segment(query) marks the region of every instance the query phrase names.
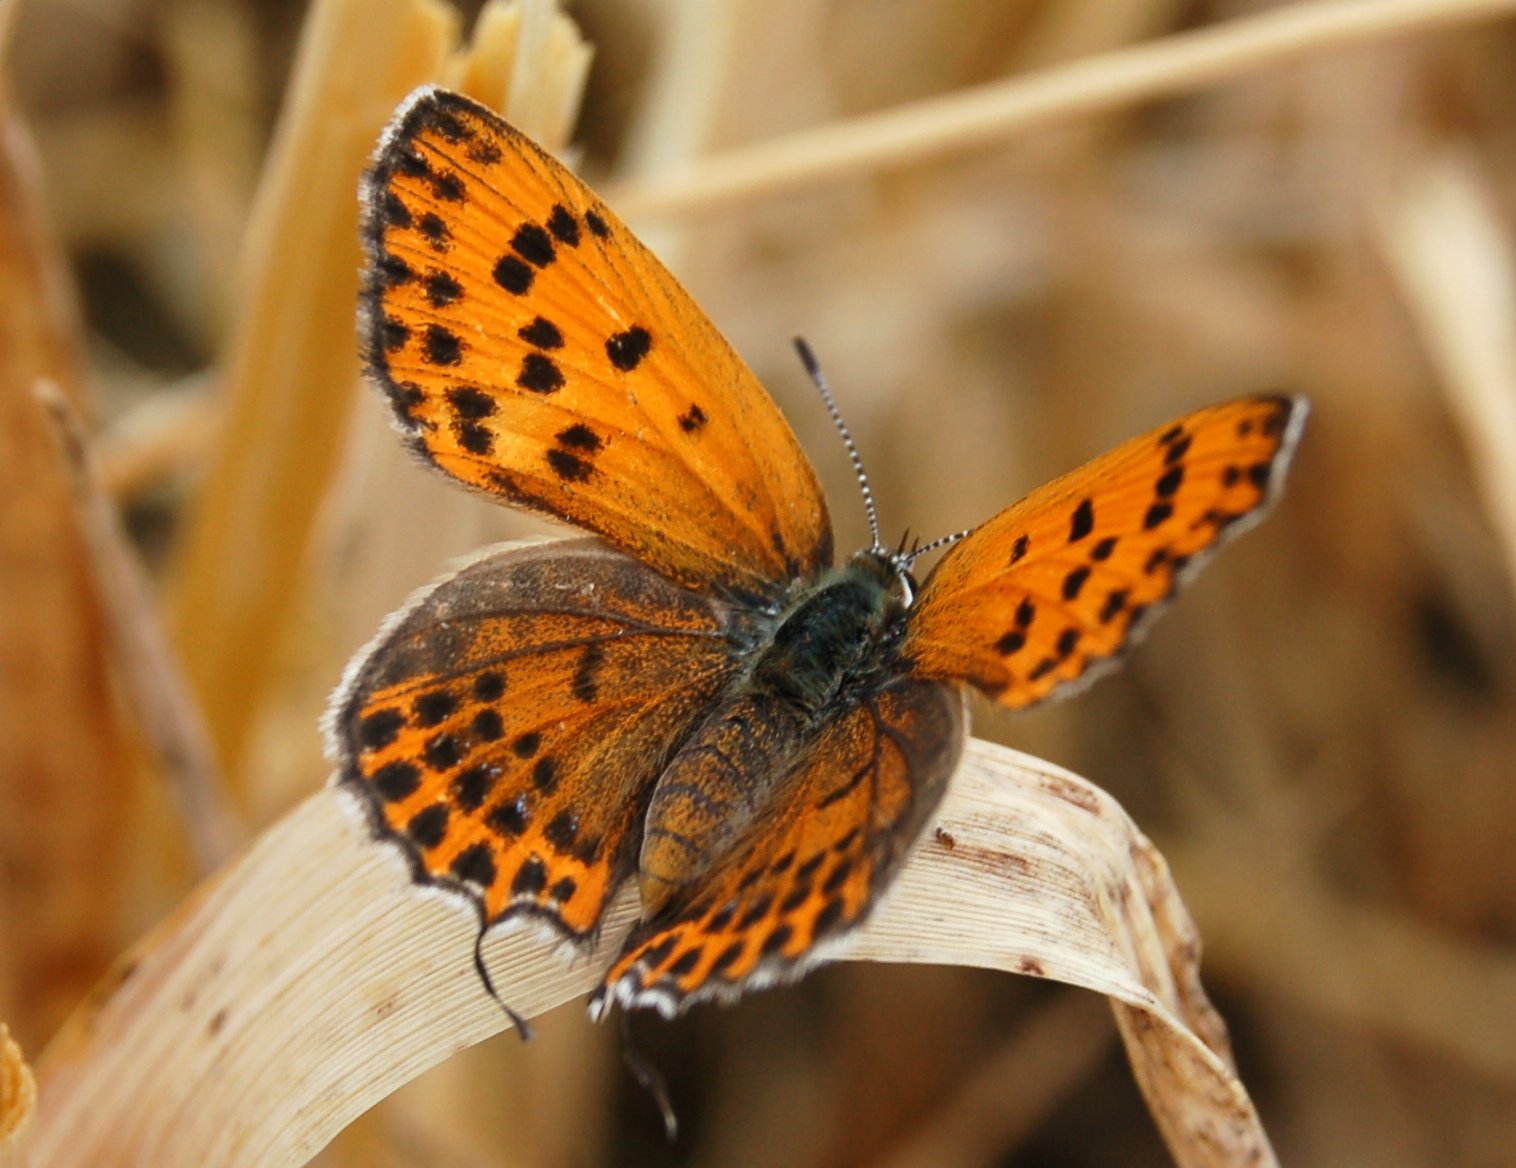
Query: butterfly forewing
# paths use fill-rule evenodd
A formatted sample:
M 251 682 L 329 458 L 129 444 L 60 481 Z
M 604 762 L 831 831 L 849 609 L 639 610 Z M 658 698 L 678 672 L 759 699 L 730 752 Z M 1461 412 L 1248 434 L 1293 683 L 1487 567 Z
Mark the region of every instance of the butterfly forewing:
M 969 681 L 1004 706 L 1022 708 L 1099 674 L 1143 630 L 1176 589 L 1222 541 L 1259 519 L 1277 492 L 1307 413 L 1305 399 L 1257 395 L 1202 409 L 1138 438 L 1026 496 L 954 546 L 927 579 L 910 615 L 902 653 L 910 669 L 920 676 Z
M 404 427 L 428 461 L 474 487 L 596 532 L 659 572 L 686 586 L 773 601 L 794 578 L 814 573 L 831 561 L 831 535 L 826 507 L 812 469 L 782 415 L 745 365 L 667 270 L 577 178 L 491 111 L 455 94 L 426 88 L 413 96 L 392 121 L 366 181 L 365 236 L 371 256 L 365 294 L 368 361 Z
M 723 613 L 715 603 L 675 587 L 639 563 L 592 540 L 532 546 L 488 555 L 421 595 L 357 662 L 335 705 L 330 731 L 344 782 L 364 797 L 381 832 L 401 843 L 421 878 L 463 891 L 479 904 L 486 924 L 524 913 L 546 918 L 574 939 L 592 934 L 617 883 L 634 864 L 647 792 L 670 752 L 730 679 L 734 658 Z
M 895 677 L 885 687 L 821 725 L 806 757 L 772 792 L 758 819 L 699 883 L 635 929 L 590 1005 L 596 1016 L 614 1001 L 626 1006 L 652 1006 L 671 1014 L 708 997 L 731 998 L 744 989 L 797 976 L 817 957 L 817 946 L 860 924 L 891 879 L 939 801 L 959 757 L 966 732 L 962 698 L 956 687 Z

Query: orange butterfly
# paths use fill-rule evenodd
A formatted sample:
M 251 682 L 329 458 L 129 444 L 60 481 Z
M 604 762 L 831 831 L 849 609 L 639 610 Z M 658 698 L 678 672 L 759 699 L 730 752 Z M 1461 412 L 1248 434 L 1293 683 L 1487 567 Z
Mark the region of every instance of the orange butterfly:
M 939 802 L 966 740 L 965 685 L 1015 709 L 1072 689 L 1106 669 L 1220 542 L 1258 519 L 1276 494 L 1307 414 L 1303 399 L 1259 395 L 1200 410 L 1123 446 L 1031 494 L 955 544 L 917 590 L 909 555 L 872 545 L 835 567 L 827 507 L 807 458 L 763 387 L 665 268 L 577 178 L 485 107 L 430 87 L 410 96 L 384 134 L 365 185 L 367 363 L 416 454 L 453 477 L 501 499 L 572 523 L 600 537 L 488 552 L 412 600 L 350 667 L 328 721 L 341 782 L 361 794 L 379 832 L 403 848 L 419 880 L 462 892 L 480 909 L 482 931 L 509 918 L 539 917 L 576 942 L 591 939 L 618 884 L 635 873 L 643 915 L 590 1002 L 596 1018 L 613 1003 L 674 1013 L 694 1002 L 797 976 L 876 904 Z

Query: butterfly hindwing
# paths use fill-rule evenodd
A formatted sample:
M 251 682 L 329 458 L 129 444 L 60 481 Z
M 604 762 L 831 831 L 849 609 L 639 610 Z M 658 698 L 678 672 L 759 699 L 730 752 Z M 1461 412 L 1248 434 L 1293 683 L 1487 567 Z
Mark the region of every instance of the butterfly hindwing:
M 685 587 L 771 601 L 793 580 L 829 565 L 833 548 L 826 506 L 813 472 L 787 423 L 758 381 L 669 272 L 575 176 L 491 111 L 459 95 L 426 88 L 412 95 L 383 138 L 365 183 L 364 233 L 370 256 L 365 289 L 367 360 L 402 425 L 426 460 L 470 486 L 591 530 Z
M 811 747 L 790 773 L 774 785 L 754 822 L 699 882 L 635 929 L 589 1005 L 596 1017 L 614 1001 L 628 1007 L 651 1006 L 671 1015 L 704 998 L 733 998 L 745 989 L 795 978 L 823 955 L 825 943 L 856 927 L 874 906 L 939 801 L 962 750 L 967 728 L 961 694 L 955 686 L 896 677 L 882 688 L 819 724 Z
M 356 662 L 336 700 L 328 729 L 344 783 L 363 796 L 381 833 L 399 842 L 422 880 L 458 889 L 475 899 L 487 925 L 520 914 L 545 918 L 574 940 L 591 935 L 618 883 L 634 865 L 648 791 L 669 753 L 729 681 L 733 658 L 722 609 L 594 540 L 536 545 L 488 554 L 421 595 Z
M 1308 411 L 1304 398 L 1260 395 L 1207 407 L 1131 441 L 1023 498 L 955 545 L 928 577 L 910 614 L 902 655 L 919 676 L 969 681 L 1005 707 L 1021 708 L 1044 699 L 1065 687 L 1095 678 L 1143 630 L 1173 593 L 1223 541 L 1260 519 L 1277 493 Z

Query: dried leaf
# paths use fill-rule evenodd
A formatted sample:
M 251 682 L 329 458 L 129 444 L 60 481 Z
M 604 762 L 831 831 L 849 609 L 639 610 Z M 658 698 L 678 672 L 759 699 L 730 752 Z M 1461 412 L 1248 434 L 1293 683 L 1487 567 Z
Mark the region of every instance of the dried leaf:
M 506 1027 L 505 1015 L 483 990 L 471 963 L 476 914 L 458 899 L 416 887 L 397 849 L 370 841 L 360 808 L 341 789 L 327 789 L 297 808 L 137 948 L 98 1007 L 78 1016 L 42 1062 L 43 1106 L 33 1143 L 40 1159 L 52 1165 L 95 1164 L 108 1156 L 158 1164 L 301 1164 L 362 1112 L 426 1068 Z M 1067 981 L 1110 995 L 1137 1077 L 1177 1160 L 1184 1166 L 1274 1162 L 1249 1098 L 1230 1068 L 1222 1026 L 1198 986 L 1196 935 L 1157 853 L 1108 796 L 1066 771 L 1005 749 L 976 742 L 943 806 L 940 821 L 847 956 L 876 960 L 969 964 Z M 618 897 L 595 953 L 581 957 L 534 930 L 502 931 L 486 944 L 486 960 L 504 1001 L 528 1018 L 587 992 L 598 980 L 634 913 L 633 896 Z

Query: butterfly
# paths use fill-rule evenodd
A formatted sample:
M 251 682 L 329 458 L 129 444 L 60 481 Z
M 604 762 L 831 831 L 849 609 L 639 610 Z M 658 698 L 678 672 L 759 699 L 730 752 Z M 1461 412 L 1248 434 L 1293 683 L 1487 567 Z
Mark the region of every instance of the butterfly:
M 1261 394 L 1201 409 L 1129 442 L 1031 494 L 952 544 L 918 587 L 913 554 L 873 544 L 836 564 L 826 500 L 796 438 L 763 387 L 671 274 L 578 178 L 490 110 L 454 93 L 423 87 L 405 100 L 383 135 L 364 183 L 363 339 L 367 366 L 411 449 L 425 462 L 493 498 L 579 526 L 589 537 L 486 551 L 412 599 L 350 665 L 327 718 L 338 784 L 357 793 L 378 835 L 399 845 L 419 881 L 461 893 L 478 909 L 483 932 L 503 922 L 537 919 L 571 942 L 591 942 L 619 885 L 635 877 L 642 915 L 589 1002 L 595 1018 L 615 1004 L 675 1014 L 694 1003 L 797 977 L 867 918 L 930 820 L 965 746 L 969 689 L 1014 709 L 1073 691 L 1108 670 L 1222 541 L 1258 520 L 1276 496 L 1308 411 L 1304 399 Z

